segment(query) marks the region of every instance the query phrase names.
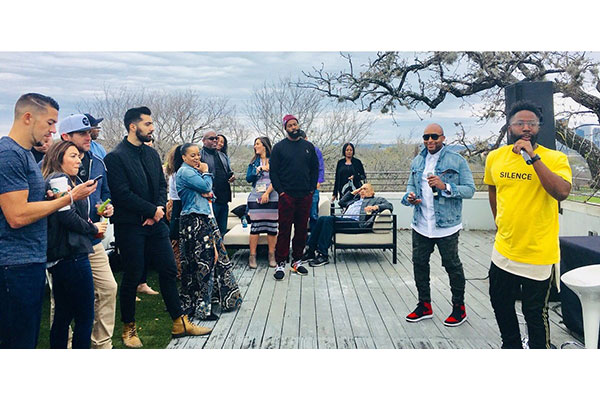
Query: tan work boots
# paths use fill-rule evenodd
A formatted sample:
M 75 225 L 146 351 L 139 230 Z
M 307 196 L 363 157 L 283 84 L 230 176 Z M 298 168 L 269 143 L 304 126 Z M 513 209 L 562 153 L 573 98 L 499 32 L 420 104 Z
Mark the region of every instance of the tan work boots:
M 188 316 L 184 314 L 173 321 L 172 336 L 173 338 L 177 338 L 187 336 L 200 336 L 210 334 L 212 330 L 211 328 L 201 327 L 194 324 L 189 321 Z
M 173 320 L 172 335 L 173 338 L 178 338 L 186 336 L 200 336 L 209 334 L 213 331 L 211 328 L 201 327 L 191 323 L 186 315 L 183 315 Z M 129 348 L 141 348 L 143 345 L 137 334 L 135 322 L 123 324 L 123 330 L 122 337 L 124 345 Z
M 137 335 L 137 332 L 135 322 L 129 323 L 123 323 L 123 330 L 122 337 L 124 345 L 129 348 L 140 348 L 143 346 L 142 343 Z

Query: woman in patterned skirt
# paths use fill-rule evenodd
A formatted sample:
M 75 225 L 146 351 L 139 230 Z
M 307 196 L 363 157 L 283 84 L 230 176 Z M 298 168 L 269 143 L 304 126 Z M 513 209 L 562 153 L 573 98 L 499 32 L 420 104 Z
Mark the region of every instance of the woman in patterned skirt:
M 253 188 L 248 198 L 247 204 L 248 212 L 251 222 L 251 230 L 249 240 L 249 246 L 250 250 L 249 263 L 250 268 L 257 268 L 256 253 L 260 233 L 267 233 L 269 267 L 276 267 L 275 256 L 275 247 L 277 238 L 278 218 L 278 194 L 273 188 L 269 175 L 269 159 L 271 152 L 271 143 L 268 137 L 258 137 L 254 143 L 254 148 L 255 154 L 250 163 L 247 170 L 246 180 L 252 184 Z
M 214 218 L 209 200 L 212 195 L 212 175 L 208 173 L 208 165 L 200 161 L 200 152 L 197 145 L 186 143 L 181 148 L 183 163 L 176 175 L 176 183 L 177 191 L 182 202 L 182 208 L 180 216 L 181 286 L 180 295 L 184 312 L 190 317 L 197 317 L 203 320 L 215 320 L 219 318 L 212 312 L 212 302 L 220 304 L 222 312 L 237 309 L 242 301 L 239 289 L 232 271 L 232 266 L 222 242 L 218 227 Z M 216 293 L 216 299 L 212 300 L 213 293 Z

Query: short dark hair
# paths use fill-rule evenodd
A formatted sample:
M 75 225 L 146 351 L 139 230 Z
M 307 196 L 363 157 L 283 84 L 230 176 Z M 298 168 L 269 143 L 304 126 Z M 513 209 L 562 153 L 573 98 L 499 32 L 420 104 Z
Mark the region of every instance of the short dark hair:
M 353 158 L 355 154 L 355 148 L 353 144 L 349 142 L 343 145 L 342 152 L 342 156 L 345 157 L 345 152 L 347 147 L 350 146 L 352 148 L 353 152 Z
M 151 112 L 148 107 L 142 106 L 143 107 L 132 108 L 128 110 L 125 114 L 124 119 L 124 123 L 126 131 L 129 132 L 129 125 L 132 123 L 136 123 L 141 121 L 141 115 L 146 115 L 150 116 Z
M 525 100 L 521 100 L 513 104 L 507 116 L 507 120 L 510 124 L 510 121 L 515 114 L 519 112 L 524 110 L 533 112 L 541 123 L 542 121 L 542 117 L 541 108 L 536 104 L 530 101 Z
M 59 111 L 59 105 L 53 98 L 37 93 L 28 93 L 22 95 L 17 101 L 15 105 L 14 113 L 16 118 L 20 117 L 24 113 L 26 108 L 30 108 L 32 107 L 39 112 L 43 112 L 49 106 Z

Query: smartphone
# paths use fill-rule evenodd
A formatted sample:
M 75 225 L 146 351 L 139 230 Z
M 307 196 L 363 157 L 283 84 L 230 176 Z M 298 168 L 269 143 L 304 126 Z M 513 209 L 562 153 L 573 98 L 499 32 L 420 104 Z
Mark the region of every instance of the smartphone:
M 94 183 L 98 182 L 99 180 L 103 178 L 103 175 L 101 175 L 97 176 L 97 177 L 93 179 Z

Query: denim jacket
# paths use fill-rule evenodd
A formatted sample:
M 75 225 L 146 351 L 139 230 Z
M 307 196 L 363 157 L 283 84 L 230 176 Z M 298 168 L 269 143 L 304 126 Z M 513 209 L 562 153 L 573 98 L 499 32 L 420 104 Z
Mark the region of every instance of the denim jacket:
M 474 182 L 471 171 L 465 159 L 459 154 L 450 150 L 444 145 L 440 152 L 440 156 L 435 167 L 435 175 L 439 176 L 442 181 L 450 185 L 451 192 L 441 191 L 439 196 L 434 197 L 434 205 L 436 226 L 442 228 L 451 227 L 461 223 L 462 217 L 462 199 L 473 197 L 475 190 Z M 421 179 L 425 166 L 425 159 L 428 151 L 425 147 L 418 156 L 414 158 L 411 164 L 409 178 L 405 195 L 402 200 L 402 204 L 408 206 L 412 206 L 407 200 L 408 194 L 413 191 L 417 198 L 421 198 Z M 413 214 L 413 224 L 417 224 L 417 219 L 422 212 L 420 205 L 416 205 Z
M 252 162 L 248 165 L 246 176 L 246 181 L 252 184 L 253 189 L 254 188 L 258 179 L 262 174 L 262 170 L 261 172 L 257 172 L 257 168 L 260 166 L 261 160 L 258 156 L 257 159 Z M 269 160 L 267 157 L 267 161 Z
M 176 183 L 177 191 L 182 203 L 181 215 L 187 215 L 193 213 L 207 215 L 211 214 L 210 205 L 208 199 L 202 196 L 202 194 L 211 192 L 213 180 L 212 174 L 208 173 L 201 173 L 184 162 L 176 174 Z

